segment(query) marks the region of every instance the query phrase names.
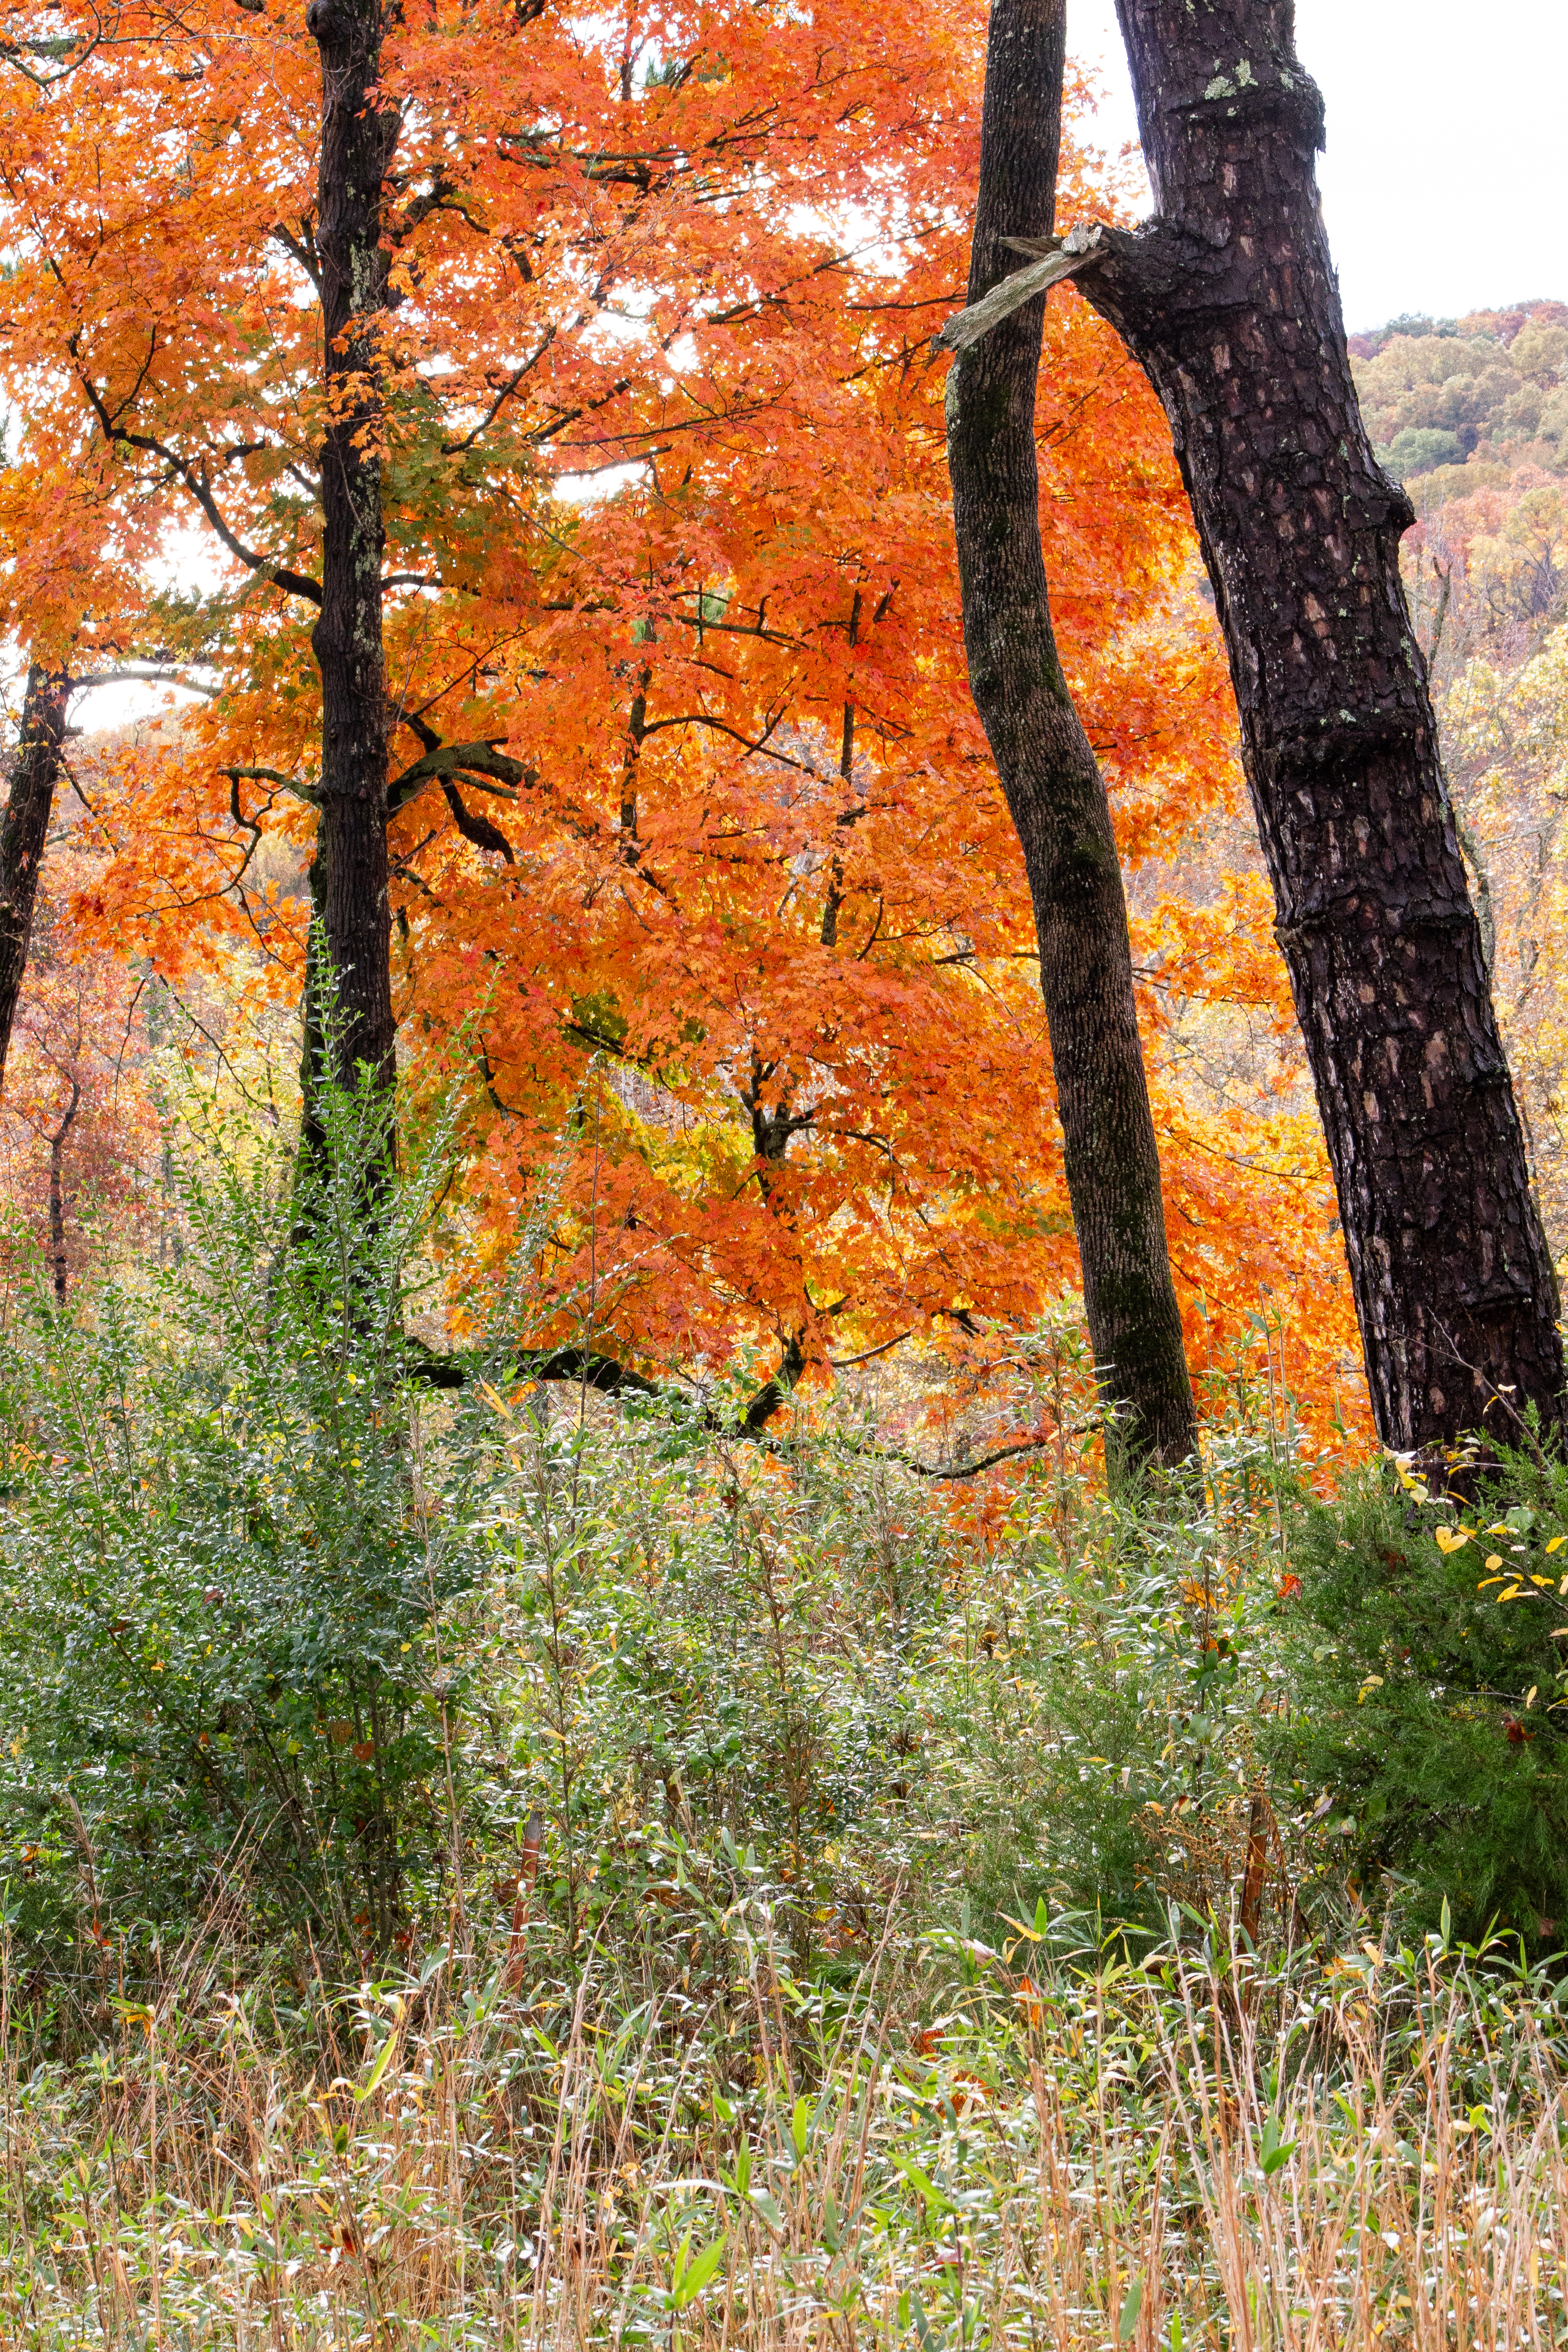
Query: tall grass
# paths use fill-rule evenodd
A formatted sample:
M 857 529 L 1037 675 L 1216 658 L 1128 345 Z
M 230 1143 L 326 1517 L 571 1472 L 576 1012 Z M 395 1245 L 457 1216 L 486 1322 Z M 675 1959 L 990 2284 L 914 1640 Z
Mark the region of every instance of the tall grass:
M 1020 1935 L 1007 1955 L 962 1938 L 900 1973 L 884 1950 L 837 2000 L 793 1978 L 757 1906 L 740 1900 L 726 1928 L 747 2021 L 743 2056 L 675 1990 L 643 2000 L 602 1956 L 589 1955 L 574 1987 L 516 1979 L 515 1952 L 437 1954 L 419 1975 L 332 2000 L 317 1985 L 246 1984 L 218 1944 L 184 1953 L 153 2000 L 119 2001 L 113 2039 L 68 2067 L 37 2051 L 6 2016 L 0 2329 L 16 2345 L 311 2347 L 845 2346 L 1277 2347 L 1548 2347 L 1568 2339 L 1568 2123 L 1557 2016 L 1546 1979 L 1438 1945 L 1263 1968 L 1236 1942 L 1163 1951 L 1142 1968 L 1089 1951 L 1070 1961 Z

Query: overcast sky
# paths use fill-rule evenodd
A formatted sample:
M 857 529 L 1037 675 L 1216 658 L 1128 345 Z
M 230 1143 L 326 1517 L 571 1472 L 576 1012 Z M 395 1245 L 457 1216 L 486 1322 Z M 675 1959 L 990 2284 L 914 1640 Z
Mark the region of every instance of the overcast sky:
M 1326 217 L 1350 331 L 1376 326 L 1405 310 L 1451 316 L 1532 298 L 1568 299 L 1568 136 L 1564 136 L 1564 96 L 1568 89 L 1568 5 L 1558 0 L 1297 0 L 1297 48 L 1327 101 L 1327 149 L 1319 164 Z M 1113 0 L 1068 0 L 1069 42 L 1076 56 L 1102 67 L 1108 87 L 1100 127 L 1108 145 L 1137 134 Z

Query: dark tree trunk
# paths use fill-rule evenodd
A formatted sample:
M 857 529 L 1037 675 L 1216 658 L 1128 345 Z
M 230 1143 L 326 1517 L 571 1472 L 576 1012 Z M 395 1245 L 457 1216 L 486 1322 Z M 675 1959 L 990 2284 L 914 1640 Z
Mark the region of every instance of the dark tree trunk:
M 1137 1023 L 1125 900 L 1105 785 L 1057 658 L 1040 537 L 1034 415 L 1046 296 L 1042 292 L 954 360 L 948 389 L 948 444 L 970 680 L 1024 851 L 1038 935 L 1041 971 L 1090 1340 L 1106 1394 L 1124 1409 L 1122 1444 L 1132 1454 L 1178 1462 L 1196 1450 L 1195 1418 L 1168 1255 L 1157 1150 Z M 969 299 L 974 303 L 1016 266 L 1005 237 L 1048 238 L 1054 223 L 1065 0 L 994 0 L 991 18 Z
M 64 677 L 48 675 L 36 663 L 29 671 L 10 791 L 0 832 L 0 1086 L 26 967 L 40 867 L 63 758 L 68 685 Z
M 51 1140 L 47 1201 L 50 1257 L 53 1287 L 57 1307 L 62 1310 L 68 1301 L 68 1266 L 66 1241 L 66 1193 L 64 1177 L 65 1148 L 79 1106 L 80 1093 L 79 1082 L 72 1077 L 69 1103 Z
M 1125 338 L 1165 405 L 1224 629 L 1241 716 L 1245 765 L 1277 901 L 1277 921 L 1326 1129 L 1380 1436 L 1400 1449 L 1450 1440 L 1484 1421 L 1500 1433 L 1528 1400 L 1556 1423 L 1564 1375 L 1556 1294 L 1444 778 L 1425 670 L 1401 584 L 1397 545 L 1414 512 L 1373 460 L 1359 412 L 1314 180 L 1322 102 L 1295 58 L 1292 0 L 1118 0 L 1158 215 L 1134 236 L 1107 233 L 1079 286 Z M 1037 68 L 1037 104 L 1055 113 L 1054 82 Z
M 379 0 L 312 0 L 306 21 L 322 56 L 323 115 L 316 241 L 321 261 L 329 425 L 321 458 L 323 538 L 321 614 L 311 636 L 322 684 L 321 803 L 313 895 L 320 908 L 336 1016 L 334 1076 L 346 1086 L 367 1066 L 379 1086 L 390 1087 L 395 1065 L 390 982 L 390 907 L 386 831 L 387 741 L 382 622 L 382 334 L 386 319 L 387 262 L 382 245 L 382 187 L 397 136 L 397 118 L 376 93 L 384 19 Z M 307 1043 L 320 1022 L 320 1008 L 307 1008 Z

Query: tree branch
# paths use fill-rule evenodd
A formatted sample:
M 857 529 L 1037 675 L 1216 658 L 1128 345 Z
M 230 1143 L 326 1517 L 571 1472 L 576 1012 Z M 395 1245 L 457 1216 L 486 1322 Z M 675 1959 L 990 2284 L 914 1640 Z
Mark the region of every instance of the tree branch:
M 481 814 L 476 814 L 468 810 L 450 780 L 443 778 L 442 783 L 443 793 L 460 835 L 474 845 L 488 852 L 500 855 L 509 865 L 516 862 L 510 843 L 504 834 Z
M 225 765 L 216 772 L 228 777 L 235 785 L 245 780 L 271 782 L 289 792 L 311 807 L 320 808 L 321 801 L 319 792 L 295 778 L 268 767 Z
M 426 751 L 387 787 L 387 810 L 390 816 L 405 808 L 431 782 L 463 774 L 500 798 L 515 799 L 520 787 L 537 785 L 538 772 L 495 748 L 500 740 L 445 745 L 433 739 L 432 730 L 412 719 L 404 720 L 422 740 L 432 736 Z
M 203 473 L 156 437 L 129 431 L 111 414 L 80 362 L 78 335 L 72 335 L 68 344 L 80 383 L 107 442 L 157 456 L 198 505 L 225 547 L 243 566 L 320 607 L 322 600 L 320 583 L 308 577 L 262 557 L 241 541 L 221 512 Z
M 970 347 L 997 324 L 1032 299 L 1100 258 L 1102 231 L 1099 225 L 1074 228 L 1064 241 L 1007 237 L 998 240 L 1011 249 L 1039 256 L 1026 267 L 1009 274 L 974 303 L 952 316 L 932 340 L 934 349 L 957 352 Z

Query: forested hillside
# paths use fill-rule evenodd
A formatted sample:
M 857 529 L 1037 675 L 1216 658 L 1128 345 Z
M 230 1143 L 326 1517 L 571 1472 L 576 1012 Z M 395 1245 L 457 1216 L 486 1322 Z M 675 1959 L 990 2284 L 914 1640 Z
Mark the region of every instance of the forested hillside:
M 1568 356 L 1568 304 L 1554 300 L 1525 303 L 1506 310 L 1477 312 L 1456 321 L 1404 316 L 1377 331 L 1349 339 L 1363 414 L 1379 458 L 1402 480 L 1470 463 L 1511 472 L 1529 465 L 1557 472 L 1568 462 L 1568 400 L 1561 383 Z M 1463 486 L 1447 482 L 1438 495 L 1462 495 Z
M 1563 1090 L 1568 1062 L 1563 1020 L 1562 778 L 1568 728 L 1563 674 L 1568 655 L 1568 306 L 1538 300 L 1453 321 L 1405 319 L 1352 341 L 1355 378 L 1374 444 L 1414 499 L 1419 520 L 1405 541 L 1405 563 L 1415 619 L 1432 668 L 1456 816 L 1492 956 L 1494 987 L 1535 1137 L 1535 1171 L 1558 1250 L 1568 1241 Z

